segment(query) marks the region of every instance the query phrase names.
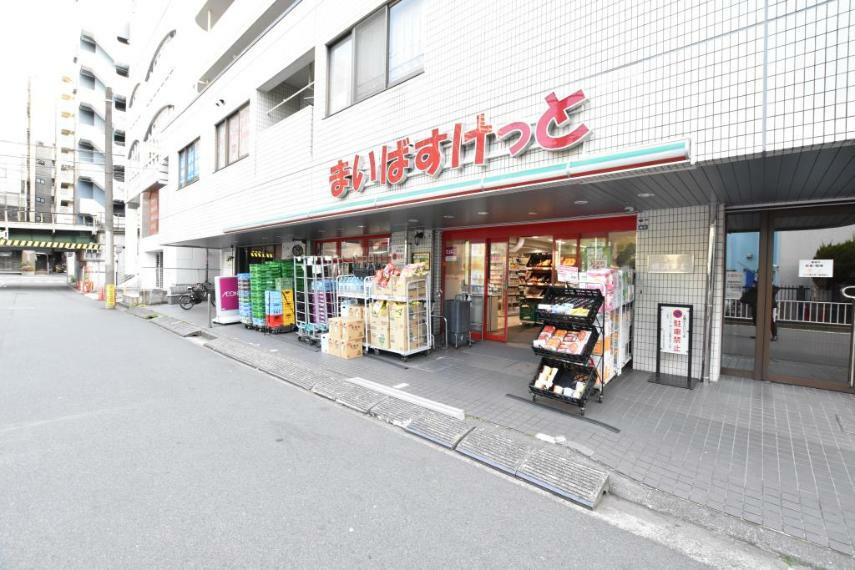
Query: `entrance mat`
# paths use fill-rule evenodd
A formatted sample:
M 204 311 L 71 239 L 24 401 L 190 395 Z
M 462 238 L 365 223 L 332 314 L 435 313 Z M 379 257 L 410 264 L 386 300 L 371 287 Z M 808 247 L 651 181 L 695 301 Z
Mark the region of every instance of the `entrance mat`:
M 472 425 L 464 421 L 432 411 L 426 411 L 425 413 L 417 417 L 404 428 L 407 431 L 430 440 L 447 448 L 454 449 L 460 440 L 473 429 Z
M 693 390 L 695 386 L 699 383 L 699 380 L 694 378 L 690 379 L 685 376 L 680 376 L 668 374 L 654 374 L 649 377 L 648 382 L 663 385 Z
M 457 451 L 472 458 L 511 475 L 515 475 L 533 447 L 519 437 L 515 437 L 507 430 L 495 428 L 476 427 L 458 444 Z
M 571 501 L 592 510 L 596 507 L 603 495 L 608 489 L 608 472 L 585 464 L 557 449 L 536 449 L 527 456 L 516 475 L 521 478 Z
M 526 403 L 530 405 L 536 406 L 549 411 L 567 416 L 582 421 L 596 425 L 615 433 L 621 433 L 620 429 L 609 424 L 566 410 L 558 408 L 541 401 L 532 402 L 530 398 L 523 397 L 513 394 L 505 394 L 506 397 Z

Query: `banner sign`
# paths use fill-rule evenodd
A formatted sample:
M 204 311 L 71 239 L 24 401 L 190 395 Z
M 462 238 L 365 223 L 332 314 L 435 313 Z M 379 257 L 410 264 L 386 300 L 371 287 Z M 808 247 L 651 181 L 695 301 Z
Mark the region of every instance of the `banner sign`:
M 667 353 L 685 355 L 689 353 L 689 346 L 690 322 L 691 307 L 667 306 L 660 306 L 660 351 Z
M 832 278 L 833 276 L 834 259 L 804 259 L 799 261 L 799 277 L 810 278 Z
M 228 277 L 218 277 L 215 277 L 215 302 L 216 316 L 213 320 L 217 323 L 222 324 L 227 324 L 240 322 L 238 296 L 238 285 L 236 276 Z
M 592 133 L 584 123 L 571 128 L 571 114 L 588 99 L 581 89 L 563 98 L 559 98 L 553 91 L 545 97 L 547 108 L 534 124 L 521 120 L 513 121 L 496 128 L 487 123 L 483 113 L 476 115 L 475 126 L 466 131 L 462 122 L 455 123 L 451 128 L 443 131 L 434 127 L 428 135 L 412 142 L 409 137 L 399 139 L 390 147 L 384 144 L 380 149 L 369 151 L 366 156 L 356 153 L 350 161 L 340 159 L 330 168 L 329 185 L 331 196 L 344 199 L 350 192 L 361 192 L 370 184 L 390 186 L 403 184 L 411 171 L 415 170 L 436 178 L 446 169 L 458 169 L 469 163 L 485 167 L 488 160 L 505 156 L 516 158 L 525 153 L 534 142 L 545 151 L 561 151 L 569 149 L 583 142 Z M 506 151 L 487 155 L 491 137 L 508 144 Z M 562 134 L 555 132 L 553 128 L 565 128 Z
M 725 299 L 739 299 L 742 297 L 745 278 L 743 271 L 735 271 L 731 270 L 726 272 L 725 291 Z

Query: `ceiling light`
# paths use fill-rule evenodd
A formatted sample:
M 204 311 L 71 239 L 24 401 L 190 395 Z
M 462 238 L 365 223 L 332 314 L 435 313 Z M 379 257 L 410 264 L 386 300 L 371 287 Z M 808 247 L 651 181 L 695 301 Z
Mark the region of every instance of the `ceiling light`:
M 478 211 L 477 214 L 480 215 L 485 216 L 483 215 L 488 215 L 488 212 L 486 211 Z
M 528 215 L 532 216 L 537 215 L 537 212 L 535 211 L 530 211 L 529 210 Z
M 365 227 L 364 225 L 357 225 L 357 227 L 361 229 Z
M 443 215 L 443 218 L 446 219 L 452 219 L 455 217 L 452 215 Z
M 585 205 L 589 203 L 587 200 L 577 200 L 573 202 L 576 205 Z
M 411 223 L 417 223 L 420 221 L 417 219 L 408 219 L 408 222 Z
M 638 197 L 643 198 L 649 198 L 655 196 L 655 193 L 645 192 L 644 193 L 640 193 L 639 192 Z

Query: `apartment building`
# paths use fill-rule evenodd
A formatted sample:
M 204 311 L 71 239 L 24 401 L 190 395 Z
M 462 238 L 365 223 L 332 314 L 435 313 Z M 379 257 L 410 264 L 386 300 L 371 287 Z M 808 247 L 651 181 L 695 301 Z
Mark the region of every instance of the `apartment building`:
M 454 2 L 438 0 L 274 1 L 250 2 L 137 3 L 134 23 L 148 28 L 135 49 L 129 110 L 129 224 L 142 288 L 162 288 L 244 270 L 255 254 L 287 257 L 292 250 L 351 258 L 375 256 L 401 263 L 417 255 L 430 261 L 435 287 L 448 299 L 462 290 L 491 292 L 475 336 L 499 342 L 514 342 L 513 253 L 536 246 L 577 272 L 588 251 L 608 252 L 606 263 L 627 263 L 636 269 L 632 353 L 635 368 L 686 375 L 689 361 L 694 375 L 715 381 L 721 372 L 851 392 L 852 313 L 841 293 L 855 276 L 833 272 L 819 249 L 793 267 L 782 268 L 775 244 L 835 229 L 835 236 L 855 227 L 855 146 L 853 21 L 847 5 L 838 2 L 618 3 L 542 1 Z M 692 307 L 691 356 L 660 353 L 661 303 Z M 792 273 L 814 284 L 796 291 L 781 279 Z
M 108 87 L 112 89 L 113 201 L 115 226 L 117 230 L 115 255 L 120 279 L 124 272 L 124 221 L 126 149 L 125 145 L 129 88 L 130 37 L 127 21 L 122 18 L 122 2 L 116 3 L 110 13 L 104 13 L 104 3 L 86 0 L 78 3 L 76 13 L 79 38 L 70 56 L 66 72 L 62 77 L 60 96 L 57 102 L 55 176 L 57 183 L 55 212 L 78 223 L 104 224 L 105 210 L 105 187 L 107 176 L 105 159 L 106 145 L 106 93 Z M 90 280 L 95 288 L 103 286 L 105 250 L 101 249 L 76 254 L 76 263 L 69 264 L 72 272 L 77 278 Z

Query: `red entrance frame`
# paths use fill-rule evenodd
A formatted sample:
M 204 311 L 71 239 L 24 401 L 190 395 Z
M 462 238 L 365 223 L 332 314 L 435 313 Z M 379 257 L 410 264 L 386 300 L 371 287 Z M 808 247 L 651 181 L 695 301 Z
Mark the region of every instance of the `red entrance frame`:
M 576 267 L 580 264 L 578 242 L 581 238 L 598 237 L 607 237 L 610 232 L 636 231 L 636 215 L 620 216 L 534 223 L 526 224 L 453 229 L 443 231 L 441 267 L 441 287 L 445 291 L 446 266 L 445 253 L 449 240 L 467 240 L 485 243 L 484 278 L 483 289 L 485 293 L 485 300 L 483 304 L 482 329 L 481 333 L 472 333 L 473 338 L 507 342 L 507 287 L 505 287 L 502 307 L 505 307 L 504 332 L 500 335 L 484 333 L 483 325 L 487 320 L 487 295 L 490 272 L 489 254 L 492 242 L 497 241 L 507 242 L 511 236 L 522 237 L 540 235 L 551 235 L 553 240 L 553 258 L 555 253 L 555 241 L 562 239 L 577 239 Z M 506 258 L 505 269 L 507 275 L 508 263 Z M 444 296 L 441 304 L 444 313 Z

